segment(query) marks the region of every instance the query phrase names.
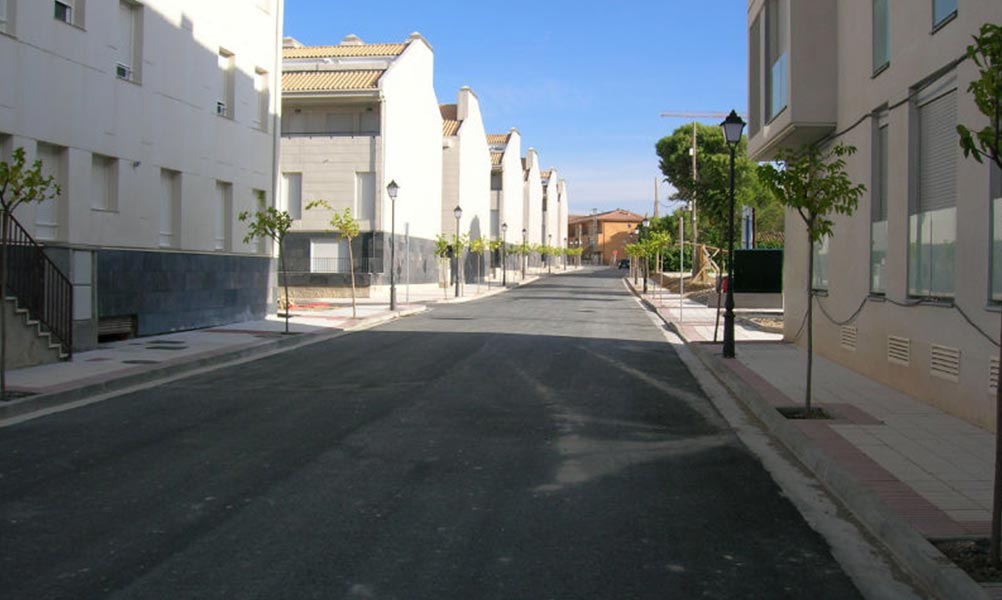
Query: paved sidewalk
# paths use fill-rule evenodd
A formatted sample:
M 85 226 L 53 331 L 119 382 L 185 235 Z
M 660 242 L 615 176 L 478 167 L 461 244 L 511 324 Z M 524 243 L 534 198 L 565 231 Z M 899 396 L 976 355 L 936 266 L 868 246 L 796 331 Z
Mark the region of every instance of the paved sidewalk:
M 893 552 L 914 570 L 932 571 L 938 566 L 922 564 L 929 555 L 935 563 L 937 552 L 929 546 L 916 557 L 908 548 L 895 548 L 895 542 L 915 546 L 929 540 L 989 535 L 993 482 L 994 434 L 815 354 L 813 402 L 834 417 L 830 420 L 786 420 L 775 408 L 804 405 L 806 354 L 802 347 L 782 342 L 781 335 L 761 332 L 738 321 L 736 328 L 736 360 L 723 360 L 720 344 L 712 344 L 712 322 L 708 331 L 706 308 L 683 299 L 680 321 L 679 294 L 665 294 L 662 303 L 653 302 L 650 292 L 645 299 L 679 334 L 726 387 L 837 494 L 870 529 L 885 541 Z M 985 586 L 990 597 L 1002 598 L 1002 588 Z M 953 571 L 947 579 L 961 579 L 967 576 Z M 910 538 L 905 528 L 919 534 Z M 945 597 L 968 597 L 950 593 Z
M 503 292 L 504 288 L 494 282 L 490 285 L 466 285 L 461 289 L 462 297 L 456 298 L 453 286 L 444 290 L 436 284 L 397 286 L 397 312 L 389 311 L 389 287 L 383 286 L 373 288 L 371 297 L 357 299 L 357 318 L 352 318 L 351 298 L 320 299 L 293 306 L 289 323 L 290 335 L 284 335 L 285 319 L 273 314 L 264 319 L 101 344 L 97 349 L 75 353 L 72 360 L 13 370 L 7 373 L 8 391 L 25 393 L 25 397 L 0 404 L 0 421 L 124 388 L 235 360 L 257 356 L 282 349 L 309 344 L 380 323 L 426 310 L 428 304 L 470 301 Z M 529 274 L 523 281 L 518 274 L 509 273 L 508 288 L 533 282 L 539 277 Z

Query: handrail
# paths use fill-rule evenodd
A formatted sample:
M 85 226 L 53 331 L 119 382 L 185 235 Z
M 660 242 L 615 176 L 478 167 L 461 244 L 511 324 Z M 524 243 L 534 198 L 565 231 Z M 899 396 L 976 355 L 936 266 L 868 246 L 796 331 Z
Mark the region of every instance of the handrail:
M 72 310 L 73 291 L 71 282 L 45 253 L 42 246 L 35 241 L 12 215 L 8 215 L 6 236 L 7 270 L 6 290 L 8 295 L 16 298 L 19 307 L 27 310 L 30 317 L 40 322 L 60 345 L 63 353 L 72 357 Z

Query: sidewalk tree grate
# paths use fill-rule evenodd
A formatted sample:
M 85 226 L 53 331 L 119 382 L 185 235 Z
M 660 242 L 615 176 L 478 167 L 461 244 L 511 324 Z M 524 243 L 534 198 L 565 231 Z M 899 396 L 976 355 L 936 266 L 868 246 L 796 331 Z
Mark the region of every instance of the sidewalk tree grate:
M 777 407 L 776 410 L 785 418 L 793 420 L 830 420 L 834 418 L 824 409 L 816 406 L 811 408 L 810 413 L 806 414 L 804 406 L 788 406 L 786 407 Z
M 131 359 L 129 360 L 123 360 L 122 363 L 127 364 L 158 364 L 162 361 L 143 359 Z

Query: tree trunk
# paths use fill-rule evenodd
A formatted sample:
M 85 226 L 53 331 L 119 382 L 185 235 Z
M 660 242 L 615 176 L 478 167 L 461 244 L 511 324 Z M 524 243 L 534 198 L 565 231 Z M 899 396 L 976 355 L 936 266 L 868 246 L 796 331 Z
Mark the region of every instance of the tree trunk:
M 357 319 L 356 308 L 356 290 L 354 268 L 351 238 L 347 238 L 348 242 L 349 258 L 349 264 L 351 284 L 352 300 L 352 317 Z
M 289 322 L 291 305 L 290 304 L 288 289 L 288 278 L 285 272 L 284 261 L 283 238 L 278 238 L 279 254 L 279 265 L 281 273 L 285 275 L 283 288 L 284 288 L 286 308 L 285 309 L 285 333 L 289 335 Z
M 476 292 L 479 296 L 480 291 L 481 269 L 481 265 L 483 258 L 483 254 L 482 252 L 478 255 L 477 264 L 477 281 Z
M 8 210 L 0 209 L 0 401 L 5 400 L 7 392 L 6 383 L 6 340 L 7 336 L 6 317 L 6 291 L 9 214 Z
M 813 279 L 814 265 L 813 256 L 814 240 L 809 238 L 808 266 L 807 289 L 807 300 L 808 300 L 806 317 L 807 335 L 807 363 L 806 378 L 805 401 L 805 418 L 809 417 L 811 411 L 812 389 L 813 338 Z

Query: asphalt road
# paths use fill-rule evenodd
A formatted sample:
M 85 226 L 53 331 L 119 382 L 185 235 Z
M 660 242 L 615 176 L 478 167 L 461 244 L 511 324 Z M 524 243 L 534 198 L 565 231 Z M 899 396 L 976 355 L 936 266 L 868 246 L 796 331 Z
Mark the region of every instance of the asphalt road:
M 623 287 L 614 270 L 555 277 L 475 303 L 444 306 L 367 331 L 0 429 L 0 596 L 7 598 L 341 598 L 410 599 L 850 598 L 859 596 L 821 538 L 809 528 L 756 460 L 730 432 L 655 326 Z

